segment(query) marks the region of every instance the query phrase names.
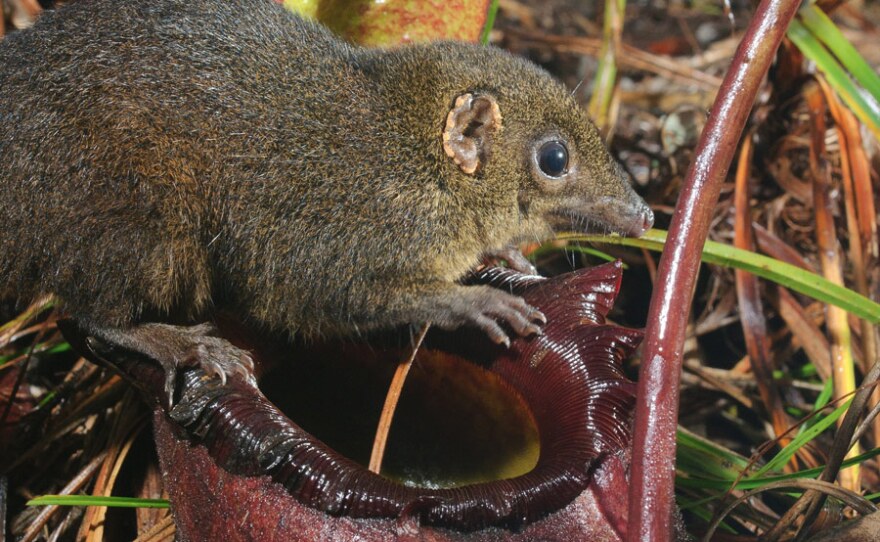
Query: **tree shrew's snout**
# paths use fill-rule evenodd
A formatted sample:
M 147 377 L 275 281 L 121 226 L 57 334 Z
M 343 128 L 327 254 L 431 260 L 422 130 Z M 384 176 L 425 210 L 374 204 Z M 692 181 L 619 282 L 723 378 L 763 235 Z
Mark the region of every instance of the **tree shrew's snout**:
M 615 233 L 630 237 L 639 237 L 643 235 L 654 225 L 654 214 L 648 205 L 633 193 L 632 201 L 625 201 L 612 197 L 606 197 L 587 203 L 576 201 L 554 210 L 547 219 L 556 232 L 568 232 L 598 234 L 604 234 Z

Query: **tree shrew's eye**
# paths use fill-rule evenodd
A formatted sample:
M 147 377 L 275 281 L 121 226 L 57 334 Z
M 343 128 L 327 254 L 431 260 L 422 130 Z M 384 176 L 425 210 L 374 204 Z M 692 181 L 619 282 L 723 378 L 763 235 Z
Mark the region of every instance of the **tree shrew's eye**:
M 549 141 L 541 146 L 538 152 L 538 165 L 542 172 L 551 177 L 559 177 L 566 172 L 568 165 L 568 151 L 565 145 L 559 141 Z

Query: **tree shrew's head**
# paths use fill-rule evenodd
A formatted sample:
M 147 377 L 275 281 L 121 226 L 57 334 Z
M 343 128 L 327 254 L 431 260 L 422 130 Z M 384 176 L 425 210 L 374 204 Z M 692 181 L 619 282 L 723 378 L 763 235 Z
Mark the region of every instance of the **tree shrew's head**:
M 487 185 L 489 193 L 502 194 L 507 206 L 516 209 L 515 216 L 523 237 L 542 238 L 559 231 L 610 233 L 639 236 L 653 225 L 653 213 L 631 187 L 621 168 L 609 153 L 598 131 L 564 86 L 534 64 L 494 48 L 447 43 L 428 45 L 433 55 L 426 71 L 422 65 L 419 87 L 434 89 L 434 95 L 444 115 L 436 120 L 435 139 L 449 165 L 463 182 Z

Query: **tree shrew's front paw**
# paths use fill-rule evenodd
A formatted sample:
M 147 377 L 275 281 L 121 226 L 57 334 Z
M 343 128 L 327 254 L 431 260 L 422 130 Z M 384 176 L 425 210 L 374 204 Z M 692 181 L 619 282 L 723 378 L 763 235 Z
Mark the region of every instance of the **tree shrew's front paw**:
M 502 324 L 506 325 L 520 336 L 538 335 L 542 333 L 540 326 L 547 322 L 544 314 L 524 301 L 521 297 L 487 286 L 469 286 L 464 289 L 462 295 L 454 297 L 448 306 L 439 308 L 448 310 L 448 314 L 436 319 L 434 323 L 443 328 L 453 328 L 462 325 L 471 325 L 484 331 L 493 342 L 509 347 L 510 339 Z

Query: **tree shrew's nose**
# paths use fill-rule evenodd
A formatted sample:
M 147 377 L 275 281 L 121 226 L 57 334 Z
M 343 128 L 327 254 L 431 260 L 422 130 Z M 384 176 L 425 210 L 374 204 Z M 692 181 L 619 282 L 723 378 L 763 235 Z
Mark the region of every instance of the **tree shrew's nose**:
M 645 234 L 653 226 L 654 220 L 654 215 L 652 211 L 648 206 L 643 204 L 641 211 L 637 214 L 635 219 L 627 232 L 627 235 L 633 237 L 639 237 Z

